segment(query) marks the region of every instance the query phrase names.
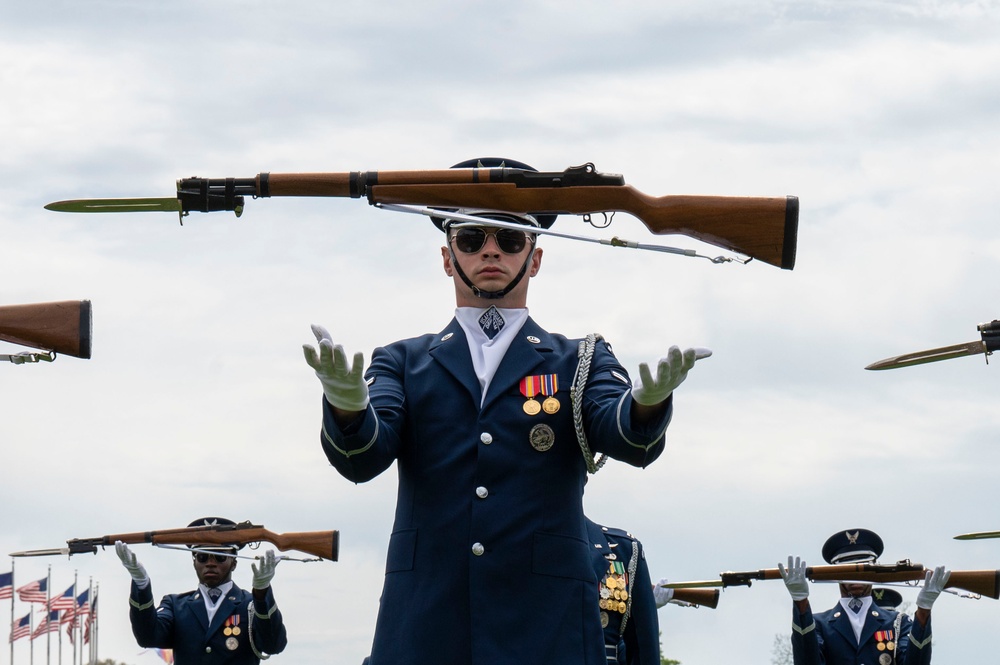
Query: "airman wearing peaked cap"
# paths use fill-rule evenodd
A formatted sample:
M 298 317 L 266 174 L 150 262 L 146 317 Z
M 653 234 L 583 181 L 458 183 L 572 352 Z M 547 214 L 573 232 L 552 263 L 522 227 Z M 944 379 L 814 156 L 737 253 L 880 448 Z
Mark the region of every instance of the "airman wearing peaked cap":
M 840 583 L 841 599 L 834 608 L 814 616 L 808 599 L 807 562 L 789 556 L 787 569 L 779 562 L 779 570 L 793 601 L 792 643 L 794 665 L 854 665 L 858 663 L 885 665 L 929 665 L 931 658 L 931 634 L 930 607 L 944 588 L 950 574 L 943 566 L 928 572 L 917 600 L 918 608 L 913 618 L 892 609 L 895 605 L 886 595 L 890 590 L 880 590 L 883 600 L 874 599 L 871 583 L 845 581 Z M 841 531 L 831 536 L 822 547 L 822 556 L 826 562 L 833 565 L 876 562 L 885 547 L 882 540 L 874 531 L 858 528 Z

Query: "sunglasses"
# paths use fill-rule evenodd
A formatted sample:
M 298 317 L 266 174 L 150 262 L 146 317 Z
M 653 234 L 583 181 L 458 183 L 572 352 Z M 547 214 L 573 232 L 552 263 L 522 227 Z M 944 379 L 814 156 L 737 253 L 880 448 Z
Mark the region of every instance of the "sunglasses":
M 507 254 L 516 254 L 522 252 L 528 241 L 528 234 L 521 231 L 509 229 L 497 229 L 487 232 L 482 228 L 471 227 L 457 229 L 453 237 L 456 247 L 463 253 L 470 254 L 479 252 L 485 245 L 488 237 L 492 235 L 501 251 Z
M 202 564 L 207 563 L 210 559 L 214 559 L 215 562 L 221 564 L 232 559 L 234 557 L 220 554 L 212 554 L 204 552 L 196 552 L 194 555 L 195 560 Z

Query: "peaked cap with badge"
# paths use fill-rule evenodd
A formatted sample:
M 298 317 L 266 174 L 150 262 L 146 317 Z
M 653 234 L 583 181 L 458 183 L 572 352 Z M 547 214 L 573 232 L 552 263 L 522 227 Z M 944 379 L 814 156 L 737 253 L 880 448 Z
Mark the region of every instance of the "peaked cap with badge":
M 834 534 L 826 541 L 822 549 L 822 557 L 829 564 L 876 562 L 885 547 L 882 540 L 875 532 L 865 529 L 858 528 L 841 531 Z

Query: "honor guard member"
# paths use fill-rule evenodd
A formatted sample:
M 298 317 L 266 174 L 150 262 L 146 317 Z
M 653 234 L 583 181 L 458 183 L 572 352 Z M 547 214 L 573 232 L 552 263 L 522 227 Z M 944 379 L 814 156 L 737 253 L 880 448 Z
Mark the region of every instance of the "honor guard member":
M 606 665 L 595 578 L 582 507 L 587 470 L 597 452 L 642 468 L 660 456 L 672 410 L 671 394 L 695 363 L 695 350 L 673 347 L 652 371 L 643 363 L 635 388 L 605 342 L 594 336 L 582 341 L 549 332 L 529 316 L 526 304 L 528 285 L 541 268 L 542 252 L 531 229 L 550 226 L 556 216 L 461 210 L 475 221 L 435 220 L 446 237 L 441 252 L 444 273 L 453 281 L 457 310 L 443 330 L 375 349 L 365 374 L 361 352 L 350 358 L 323 327 L 312 326 L 319 348 L 304 344 L 305 358 L 323 385 L 321 447 L 339 474 L 354 482 L 366 482 L 396 463 L 398 486 L 395 520 L 388 546 L 385 577 L 370 659 L 371 665 L 433 664 Z M 458 167 L 531 167 L 511 160 L 485 159 Z M 498 228 L 493 222 L 513 223 L 524 228 Z M 579 375 L 580 351 L 589 363 Z M 578 391 L 573 389 L 574 377 L 585 377 Z
M 808 598 L 809 587 L 806 575 L 806 562 L 789 556 L 787 569 L 779 562 L 778 569 L 793 600 L 792 644 L 794 665 L 893 665 L 928 665 L 931 660 L 931 607 L 947 583 L 950 574 L 943 566 L 927 572 L 923 586 L 917 598 L 917 610 L 913 618 L 874 602 L 870 583 L 840 583 L 841 600 L 834 608 L 813 616 Z M 876 533 L 864 529 L 852 529 L 832 535 L 822 549 L 823 559 L 830 564 L 859 563 L 875 563 L 883 550 L 883 542 Z
M 184 593 L 167 595 L 155 607 L 149 577 L 127 545 L 119 541 L 115 543 L 116 552 L 132 578 L 130 598 L 130 622 L 138 645 L 145 648 L 168 648 L 173 650 L 176 665 L 206 664 L 255 665 L 284 649 L 287 642 L 285 629 L 270 586 L 277 562 L 273 550 L 268 550 L 263 558 L 252 565 L 252 592 L 240 588 L 230 579 L 237 564 L 236 553 L 242 546 L 197 545 L 192 548 L 193 565 L 199 582 L 198 588 Z M 233 525 L 233 521 L 222 518 L 204 518 L 192 522 L 188 527 L 223 525 Z
M 600 618 L 604 632 L 607 663 L 611 665 L 660 665 L 657 607 L 643 547 L 640 542 L 627 531 L 598 524 L 587 518 L 587 528 L 592 548 L 592 556 L 598 581 Z

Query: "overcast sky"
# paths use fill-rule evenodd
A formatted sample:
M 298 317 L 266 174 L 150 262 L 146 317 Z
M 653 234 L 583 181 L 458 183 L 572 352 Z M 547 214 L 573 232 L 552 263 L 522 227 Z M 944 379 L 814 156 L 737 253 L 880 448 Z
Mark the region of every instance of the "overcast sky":
M 956 533 L 1000 529 L 995 473 L 1000 463 L 999 362 L 987 366 L 981 356 L 886 372 L 862 369 L 881 357 L 979 339 L 976 325 L 1000 317 L 998 298 L 1000 171 L 1000 2 L 882 1 L 417 2 L 53 2 L 6 2 L 0 32 L 0 305 L 89 298 L 94 312 L 94 358 L 0 368 L 0 553 L 61 546 L 67 539 L 181 526 L 206 514 L 262 523 L 274 532 L 340 529 L 342 552 L 338 563 L 281 563 L 273 585 L 289 631 L 289 647 L 272 663 L 359 663 L 370 648 L 395 497 L 395 470 L 356 487 L 330 468 L 319 447 L 321 388 L 300 354 L 312 323 L 324 324 L 351 353 L 445 327 L 454 310 L 453 290 L 440 265 L 441 235 L 423 218 L 376 210 L 358 200 L 277 198 L 248 201 L 244 215 L 192 213 L 181 227 L 173 214 L 69 215 L 43 210 L 45 202 L 76 197 L 172 196 L 177 177 L 251 177 L 259 173 L 443 168 L 474 156 L 506 156 L 551 171 L 590 161 L 648 194 L 797 195 L 801 203 L 797 267 L 726 264 L 550 238 L 528 303 L 541 326 L 570 336 L 603 333 L 631 373 L 675 344 L 713 348 L 678 391 L 665 454 L 645 471 L 612 462 L 589 481 L 585 509 L 597 521 L 629 529 L 643 541 L 654 579 L 700 580 L 725 571 L 773 567 L 792 553 L 819 565 L 823 540 L 843 528 L 872 528 L 886 540 L 884 563 L 903 559 L 960 569 L 1000 569 L 1000 541 L 955 542 Z M 776 634 L 790 633 L 790 600 L 780 581 L 725 590 L 718 610 L 667 607 L 660 611 L 664 653 L 686 665 L 768 663 Z M 128 575 L 110 549 L 93 556 L 16 560 L 18 585 L 51 574 L 56 594 L 78 579 L 101 584 L 100 656 L 137 664 L 158 662 L 135 645 L 127 622 Z M 978 662 L 1000 620 L 1000 603 L 945 594 L 933 608 L 936 662 Z M 561 217 L 554 230 L 686 247 L 715 257 L 726 252 L 683 236 L 653 237 L 634 218 L 619 213 L 608 230 L 591 229 L 574 217 Z M 196 577 L 183 554 L 141 545 L 133 549 L 149 571 L 155 596 L 191 589 Z M 835 586 L 813 585 L 814 609 L 833 606 Z M 16 662 L 27 662 L 27 640 L 16 642 Z M 249 588 L 249 561 L 234 576 Z M 0 626 L 11 606 L 0 600 Z M 0 343 L 0 354 L 25 349 Z

